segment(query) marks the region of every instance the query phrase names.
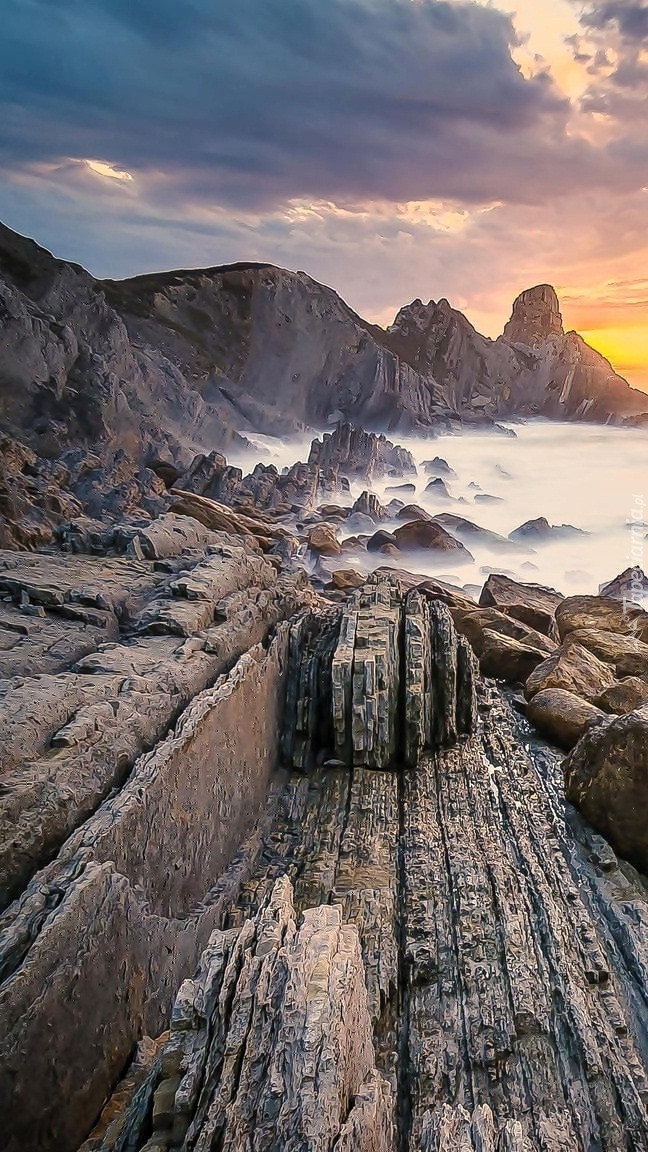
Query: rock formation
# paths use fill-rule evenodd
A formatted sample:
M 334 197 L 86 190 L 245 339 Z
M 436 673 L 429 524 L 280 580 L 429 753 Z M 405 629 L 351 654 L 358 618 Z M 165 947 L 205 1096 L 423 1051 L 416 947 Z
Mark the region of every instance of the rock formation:
M 0 225 L 0 413 L 5 431 L 43 460 L 78 469 L 82 453 L 93 452 L 105 468 L 119 450 L 140 469 L 150 464 L 185 471 L 197 446 L 209 452 L 245 442 L 240 435 L 256 431 L 286 435 L 309 426 L 323 428 L 340 420 L 380 432 L 398 430 L 428 434 L 465 423 L 493 425 L 499 417 L 515 414 L 618 422 L 647 408 L 644 394 L 633 391 L 605 360 L 574 333 L 560 333 L 552 290 L 522 294 L 504 338 L 494 342 L 483 337 L 445 301 L 404 307 L 388 331 L 363 321 L 332 291 L 302 274 L 255 263 L 148 275 L 121 282 L 99 282 L 81 268 L 56 259 L 35 244 Z M 46 464 L 39 463 L 31 490 L 42 502 L 52 481 Z M 11 498 L 29 500 L 30 491 Z
M 367 488 L 354 503 L 348 480 L 410 475 L 414 461 L 379 429 L 428 430 L 459 418 L 485 423 L 516 407 L 597 419 L 634 402 L 623 382 L 603 383 L 598 361 L 566 383 L 547 373 L 571 372 L 579 345 L 558 330 L 557 302 L 547 289 L 521 297 L 505 341 L 484 341 L 446 304 L 406 308 L 388 334 L 362 322 L 331 292 L 303 276 L 260 265 L 172 273 L 106 285 L 5 230 L 0 233 L 0 406 L 0 802 L 0 1149 L 7 1152 L 637 1152 L 648 1150 L 648 927 L 644 881 L 632 867 L 648 868 L 645 822 L 648 616 L 638 605 L 609 597 L 570 597 L 493 572 L 481 594 L 393 568 L 366 575 L 343 564 L 362 544 L 400 563 L 417 548 L 460 562 L 483 531 L 467 519 L 394 500 L 386 507 Z M 283 471 L 259 464 L 246 476 L 220 450 L 257 426 L 282 432 L 308 421 L 332 430 L 313 443 L 310 460 Z M 517 541 L 484 532 L 490 547 L 516 552 Z M 441 482 L 448 471 L 437 457 L 428 474 Z
M 4 626 L 16 641 L 1 654 L 10 676 L 2 702 L 3 809 L 13 841 L 3 863 L 6 909 L 0 923 L 0 1085 L 5 1106 L 3 1148 L 94 1152 L 230 1149 L 395 1152 L 512 1147 L 530 1149 L 648 1146 L 646 1023 L 648 1019 L 648 920 L 640 881 L 574 813 L 564 819 L 559 755 L 531 741 L 498 688 L 480 679 L 469 644 L 454 628 L 470 603 L 433 581 L 378 573 L 339 607 L 314 597 L 303 577 L 286 577 L 238 539 L 213 535 L 206 551 L 184 547 L 163 561 L 113 555 L 3 556 Z M 497 609 L 472 607 L 521 630 L 532 628 Z M 602 722 L 584 741 L 614 728 Z
M 537 286 L 524 292 L 518 296 L 513 305 L 512 316 L 504 328 L 503 339 L 513 345 L 518 344 L 533 348 L 537 347 L 553 337 L 562 337 L 564 332 L 558 297 L 552 286 L 546 284 Z

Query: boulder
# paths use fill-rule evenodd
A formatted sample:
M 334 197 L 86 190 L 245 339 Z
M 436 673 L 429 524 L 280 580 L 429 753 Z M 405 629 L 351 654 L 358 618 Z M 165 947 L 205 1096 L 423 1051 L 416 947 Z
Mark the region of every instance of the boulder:
M 648 706 L 644 706 L 625 715 L 605 722 L 586 732 L 564 763 L 565 786 L 568 799 L 578 807 L 588 822 L 608 839 L 618 853 L 631 861 L 644 873 L 648 873 L 648 822 L 645 815 L 648 810 Z
M 370 516 L 360 512 L 353 512 L 348 518 L 344 526 L 346 531 L 355 535 L 366 533 L 371 534 L 376 530 L 376 521 Z
M 339 555 L 341 551 L 340 543 L 337 538 L 336 529 L 333 525 L 326 523 L 322 523 L 314 526 L 308 531 L 308 546 L 311 551 L 319 555 L 328 556 Z
M 318 515 L 328 520 L 344 520 L 348 518 L 352 511 L 356 510 L 355 506 L 351 509 L 334 504 L 324 504 L 317 508 Z
M 473 560 L 472 556 L 462 543 L 449 533 L 440 525 L 432 521 L 416 520 L 405 524 L 395 530 L 394 536 L 397 547 L 403 550 L 425 549 L 453 553 L 455 559 L 468 562 Z
M 383 530 L 378 530 L 367 542 L 366 548 L 370 552 L 379 552 L 383 547 L 388 546 L 398 549 L 398 543 L 394 535 Z
M 479 608 L 472 604 L 465 608 L 449 603 L 456 629 L 467 638 L 480 661 L 481 670 L 486 675 L 512 683 L 524 683 L 533 670 L 554 650 L 551 641 L 545 636 L 526 625 L 492 608 Z
M 427 475 L 440 477 L 447 476 L 454 476 L 456 473 L 446 460 L 437 456 L 434 459 L 425 461 L 421 464 Z
M 588 534 L 583 530 L 571 525 L 551 525 L 546 518 L 540 517 L 526 522 L 510 533 L 510 540 L 527 541 L 535 541 L 539 542 Z
M 501 574 L 491 574 L 484 586 L 480 599 L 480 605 L 486 607 L 494 607 L 505 614 L 526 623 L 532 628 L 549 636 L 555 635 L 554 613 L 563 598 L 556 590 L 539 585 L 523 583 Z
M 563 600 L 556 610 L 556 623 L 561 640 L 577 629 L 593 629 L 626 635 L 631 635 L 648 644 L 648 614 L 635 604 L 623 604 L 612 598 L 600 596 L 574 596 Z
M 480 668 L 484 674 L 511 683 L 524 683 L 532 672 L 543 660 L 543 653 L 531 645 L 515 638 L 489 629 L 484 629 L 481 640 Z
M 463 542 L 476 542 L 488 547 L 504 551 L 513 552 L 521 551 L 520 546 L 507 538 L 495 532 L 481 527 L 470 520 L 452 513 L 442 513 L 434 516 L 434 520 L 440 524 Z
M 366 576 L 354 569 L 340 569 L 332 572 L 330 582 L 326 585 L 330 590 L 341 591 L 349 591 L 354 590 L 362 586 L 366 581 Z
M 409 504 L 402 507 L 397 511 L 396 518 L 397 520 L 406 522 L 419 520 L 422 521 L 429 521 L 434 518 L 424 509 L 420 505 L 414 504 Z
M 629 636 L 593 628 L 581 628 L 569 633 L 569 639 L 575 641 L 592 653 L 600 660 L 613 666 L 619 678 L 630 676 L 642 676 L 648 673 L 648 644 Z
M 375 522 L 387 519 L 389 518 L 389 514 L 379 500 L 376 494 L 364 490 L 355 502 L 351 510 L 352 514 L 358 513 L 371 518 Z
M 389 486 L 385 488 L 385 493 L 411 494 L 416 492 L 416 485 L 412 483 L 402 483 L 404 484 Z
M 639 604 L 648 597 L 648 578 L 640 566 L 627 569 L 608 583 L 600 585 L 599 590 L 600 596 L 626 601 L 632 601 Z
M 593 703 L 602 693 L 616 682 L 616 677 L 608 664 L 601 661 L 589 651 L 573 640 L 569 639 L 550 656 L 535 669 L 528 678 L 525 688 L 526 699 L 531 700 L 538 692 L 548 689 L 559 688 L 571 693 Z
M 605 713 L 593 704 L 568 691 L 561 689 L 546 689 L 537 693 L 529 704 L 527 710 L 527 716 L 542 735 L 565 750 L 570 751 L 591 725 L 605 720 Z
M 452 498 L 443 479 L 441 478 L 432 479 L 426 486 L 425 493 L 432 497 L 445 500 L 451 500 Z
M 648 680 L 634 676 L 630 676 L 623 679 L 618 683 L 607 689 L 597 698 L 595 702 L 599 708 L 608 713 L 623 714 L 633 711 L 648 702 Z

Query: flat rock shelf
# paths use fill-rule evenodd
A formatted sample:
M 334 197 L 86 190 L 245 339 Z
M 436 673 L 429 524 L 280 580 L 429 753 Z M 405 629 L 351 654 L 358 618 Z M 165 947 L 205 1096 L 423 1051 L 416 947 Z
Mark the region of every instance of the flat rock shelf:
M 446 606 L 394 577 L 374 576 L 342 608 L 320 600 L 301 582 L 278 577 L 261 559 L 244 551 L 229 556 L 224 542 L 210 559 L 165 574 L 133 609 L 139 625 L 81 661 L 76 670 L 60 670 L 68 694 L 66 725 L 86 750 L 88 731 L 67 716 L 78 708 L 76 681 L 65 676 L 151 676 L 151 693 L 170 663 L 201 668 L 191 700 L 162 715 L 120 777 L 105 776 L 101 722 L 93 728 L 99 779 L 82 810 L 65 801 L 47 846 L 32 842 L 28 819 L 18 871 L 7 878 L 9 894 L 0 937 L 2 1100 L 12 1100 L 1 1142 L 10 1152 L 646 1152 L 648 1150 L 648 901 L 645 883 L 565 802 L 561 756 L 533 735 L 496 683 L 483 679 Z M 32 721 L 30 758 L 38 766 L 60 725 L 60 715 L 48 722 L 48 737 Z M 103 708 L 111 684 L 102 687 L 95 707 Z

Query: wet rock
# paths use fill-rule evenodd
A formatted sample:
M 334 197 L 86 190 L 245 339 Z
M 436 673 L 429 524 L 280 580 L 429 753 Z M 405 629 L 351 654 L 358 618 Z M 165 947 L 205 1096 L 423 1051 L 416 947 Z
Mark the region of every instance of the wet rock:
M 518 550 L 519 546 L 507 538 L 493 531 L 482 528 L 466 518 L 450 513 L 442 513 L 435 516 L 434 519 L 464 543 L 476 542 L 495 549 L 509 552 Z
M 532 628 L 549 636 L 555 635 L 555 613 L 563 598 L 560 593 L 540 585 L 519 582 L 504 575 L 494 574 L 489 576 L 480 596 L 480 605 L 486 607 L 494 607 L 503 613 L 527 624 Z
M 412 494 L 416 492 L 416 485 L 411 483 L 406 483 L 402 484 L 389 486 L 385 488 L 385 493 L 393 494 L 408 495 Z
M 344 525 L 344 530 L 352 533 L 356 535 L 363 534 L 374 534 L 376 527 L 376 521 L 371 517 L 359 512 L 354 512 L 349 516 Z
M 434 518 L 426 510 L 419 505 L 415 504 L 409 504 L 401 507 L 398 511 L 396 517 L 397 520 L 406 522 L 413 521 L 430 521 Z
M 645 706 L 618 718 L 609 720 L 587 732 L 564 763 L 565 784 L 568 798 L 580 809 L 587 820 L 610 841 L 617 851 L 644 872 L 648 872 L 648 827 L 645 816 L 648 799 L 648 707 Z
M 503 498 L 490 495 L 486 493 L 478 493 L 473 500 L 477 504 L 499 504 L 504 503 Z
M 612 598 L 591 596 L 574 596 L 564 600 L 556 610 L 556 622 L 560 636 L 563 639 L 577 629 L 592 629 L 625 635 L 631 635 L 648 644 L 648 614 L 635 604 L 623 604 Z
M 528 700 L 544 689 L 562 689 L 591 702 L 595 701 L 607 688 L 612 687 L 616 680 L 614 673 L 608 664 L 601 661 L 589 651 L 573 640 L 567 639 L 558 649 L 535 669 L 528 678 L 525 689 L 525 694 Z
M 372 552 L 379 552 L 385 547 L 390 547 L 398 551 L 399 547 L 395 535 L 384 530 L 380 530 L 374 533 L 367 542 L 367 551 Z
M 482 672 L 486 675 L 512 683 L 525 682 L 531 673 L 553 650 L 554 646 L 550 640 L 527 625 L 494 609 L 477 609 L 475 603 L 466 608 L 454 606 L 451 602 L 450 606 L 456 627 L 469 641 L 479 659 Z
M 366 575 L 353 569 L 338 569 L 332 573 L 331 579 L 327 587 L 335 591 L 347 592 L 362 587 L 366 580 Z
M 517 638 L 500 632 L 485 628 L 482 633 L 480 645 L 480 668 L 484 674 L 513 684 L 524 683 L 530 675 L 545 659 L 545 654 L 535 646 Z
M 568 751 L 574 747 L 589 727 L 605 719 L 605 713 L 593 704 L 567 691 L 560 689 L 546 689 L 537 693 L 527 707 L 527 715 L 538 731 L 560 747 Z

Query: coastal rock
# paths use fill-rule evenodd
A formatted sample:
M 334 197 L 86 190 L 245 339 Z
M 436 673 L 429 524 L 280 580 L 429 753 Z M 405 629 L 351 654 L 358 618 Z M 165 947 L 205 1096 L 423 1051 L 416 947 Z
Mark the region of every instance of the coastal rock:
M 410 452 L 391 442 L 382 434 L 378 435 L 340 421 L 333 432 L 324 434 L 322 440 L 315 439 L 310 446 L 309 464 L 317 464 L 322 469 L 334 469 L 348 477 L 358 477 L 370 481 L 388 474 L 416 475 L 416 465 Z
M 611 581 L 601 585 L 599 589 L 600 596 L 641 604 L 648 596 L 648 577 L 639 566 L 627 569 Z
M 536 347 L 552 337 L 561 337 L 564 333 L 559 301 L 554 288 L 546 283 L 527 290 L 520 294 L 514 302 L 512 315 L 504 328 L 503 339 L 512 344 L 520 344 L 531 347 Z
M 611 665 L 619 678 L 630 676 L 643 676 L 648 674 L 648 644 L 636 639 L 634 635 L 624 635 L 606 630 L 594 628 L 578 628 L 568 633 L 568 639 L 577 643 L 592 653 L 600 660 Z
M 452 498 L 443 479 L 441 478 L 432 479 L 426 486 L 425 491 L 430 498 L 444 500 L 444 501 L 451 500 Z
M 455 562 L 469 562 L 474 559 L 463 544 L 436 522 L 417 519 L 404 524 L 395 530 L 393 534 L 398 548 L 402 550 L 414 550 L 418 549 L 431 550 L 447 553 L 452 553 Z
M 506 537 L 487 529 L 482 528 L 466 518 L 450 513 L 442 513 L 434 516 L 434 520 L 439 523 L 464 543 L 476 543 L 498 550 L 511 552 L 519 550 L 519 546 Z
M 588 650 L 569 637 L 559 648 L 533 671 L 526 682 L 525 695 L 529 701 L 539 692 L 546 689 L 561 689 L 580 697 L 586 701 L 593 702 L 607 689 L 615 684 L 616 676 L 608 664 L 601 661 Z
M 576 596 L 565 599 L 556 609 L 556 622 L 561 640 L 577 629 L 589 629 L 633 636 L 641 642 L 648 643 L 648 614 L 635 604 L 623 604 L 612 598 L 591 596 Z
M 351 510 L 352 514 L 357 513 L 370 517 L 373 521 L 378 522 L 389 518 L 389 514 L 376 495 L 368 491 L 363 491 L 353 505 Z
M 605 690 L 595 702 L 597 706 L 607 713 L 625 714 L 638 708 L 648 702 L 648 679 L 644 679 L 634 676 L 623 678 L 620 682 Z
M 584 813 L 585 818 L 609 840 L 620 854 L 633 862 L 644 873 L 648 872 L 648 828 L 645 817 L 648 800 L 648 707 L 644 707 L 607 722 L 588 731 L 564 763 L 564 768 L 567 797 Z
M 594 705 L 570 692 L 560 689 L 550 688 L 538 692 L 532 699 L 527 708 L 527 717 L 542 734 L 562 748 L 569 751 L 575 746 L 589 727 L 605 719 L 605 713 Z
M 456 472 L 448 463 L 445 459 L 438 456 L 432 459 L 424 461 L 422 466 L 427 476 L 446 477 L 456 476 Z
M 555 636 L 555 612 L 564 599 L 556 590 L 539 585 L 523 583 L 500 574 L 491 574 L 484 586 L 480 598 L 480 605 L 484 607 L 493 607 L 536 630 L 548 636 Z
M 553 539 L 569 538 L 574 536 L 585 535 L 584 531 L 571 525 L 551 525 L 545 517 L 540 517 L 526 522 L 510 533 L 509 537 L 512 541 L 538 543 Z
M 340 907 L 325 906 L 304 910 L 298 924 L 289 880 L 278 880 L 267 902 L 243 928 L 212 934 L 195 977 L 183 983 L 173 1011 L 169 1039 L 163 1053 L 153 1105 L 153 1140 L 167 1147 L 184 1147 L 185 1134 L 201 1148 L 211 1146 L 217 1137 L 223 1148 L 344 1149 L 362 1152 L 391 1152 L 393 1146 L 392 1091 L 377 1071 L 358 929 L 342 923 Z
M 310 550 L 318 555 L 329 556 L 339 555 L 341 551 L 340 544 L 337 537 L 337 532 L 334 526 L 329 524 L 324 523 L 316 525 L 309 530 L 308 535 L 308 545 Z

